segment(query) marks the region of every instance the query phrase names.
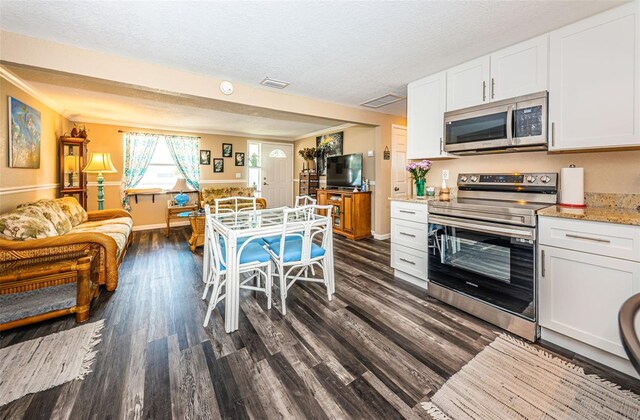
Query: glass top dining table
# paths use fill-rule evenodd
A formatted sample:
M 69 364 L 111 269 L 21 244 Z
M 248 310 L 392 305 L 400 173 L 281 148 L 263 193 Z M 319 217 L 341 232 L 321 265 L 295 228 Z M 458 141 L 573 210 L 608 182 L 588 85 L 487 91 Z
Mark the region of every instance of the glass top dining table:
M 224 238 L 226 246 L 226 286 L 227 290 L 225 294 L 225 331 L 229 333 L 238 330 L 239 308 L 239 269 L 237 261 L 238 238 L 247 238 L 246 242 L 264 237 L 282 234 L 286 207 L 269 209 L 211 214 L 207 223 L 211 222 L 215 231 Z M 331 228 L 329 231 L 326 246 L 327 269 L 333 278 L 334 265 L 333 258 L 333 241 Z M 304 221 L 306 216 L 302 213 L 288 213 L 287 223 L 298 221 Z M 208 265 L 208 242 L 205 238 L 203 276 L 207 275 Z M 326 218 L 331 216 L 313 214 L 312 218 Z

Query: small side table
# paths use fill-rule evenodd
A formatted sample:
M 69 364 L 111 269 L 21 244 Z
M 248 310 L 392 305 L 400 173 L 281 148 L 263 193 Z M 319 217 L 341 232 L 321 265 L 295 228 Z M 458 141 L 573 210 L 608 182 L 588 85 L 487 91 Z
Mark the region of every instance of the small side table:
M 81 323 L 88 320 L 91 300 L 98 295 L 98 281 L 92 281 L 92 263 L 95 267 L 95 253 L 88 252 L 83 256 L 79 256 L 58 261 L 47 261 L 35 262 L 31 260 L 20 260 L 6 265 L 0 272 L 0 332 L 13 328 L 73 313 L 76 317 L 76 322 Z M 46 310 L 41 307 L 46 301 Z
M 189 244 L 191 252 L 195 252 L 196 248 L 204 244 L 205 232 L 205 212 L 201 210 L 196 211 L 182 212 L 177 214 L 177 217 L 188 217 L 190 224 L 192 232 L 191 236 L 189 239 Z
M 170 220 L 180 219 L 181 217 L 177 215 L 186 212 L 195 211 L 199 208 L 197 204 L 186 204 L 182 206 L 175 205 L 172 200 L 168 200 L 166 212 L 166 236 L 168 237 L 170 234 Z

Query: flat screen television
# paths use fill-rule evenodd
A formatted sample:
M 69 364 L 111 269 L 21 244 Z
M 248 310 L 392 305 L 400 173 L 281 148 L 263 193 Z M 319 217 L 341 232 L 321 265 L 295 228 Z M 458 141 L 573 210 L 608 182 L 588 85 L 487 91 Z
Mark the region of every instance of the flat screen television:
M 331 156 L 327 157 L 327 162 L 326 179 L 328 188 L 352 188 L 356 187 L 360 188 L 362 185 L 363 154 L 347 154 L 349 155 Z

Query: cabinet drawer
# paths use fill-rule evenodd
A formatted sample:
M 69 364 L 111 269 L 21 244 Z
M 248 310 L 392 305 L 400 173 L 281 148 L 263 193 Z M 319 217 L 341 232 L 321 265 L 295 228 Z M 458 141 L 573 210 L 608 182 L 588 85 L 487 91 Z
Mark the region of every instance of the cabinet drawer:
M 427 252 L 427 224 L 414 222 L 400 219 L 391 219 L 391 243 L 402 245 L 423 252 Z
M 426 201 L 424 204 L 398 201 L 391 201 L 391 218 L 401 219 L 425 224 L 427 223 L 428 211 Z
M 539 225 L 540 244 L 579 251 L 633 261 L 640 261 L 640 227 L 635 226 L 555 218 L 541 217 Z
M 426 281 L 427 279 L 427 253 L 424 251 L 420 251 L 400 245 L 392 244 L 391 247 L 391 266 L 398 270 L 409 274 Z

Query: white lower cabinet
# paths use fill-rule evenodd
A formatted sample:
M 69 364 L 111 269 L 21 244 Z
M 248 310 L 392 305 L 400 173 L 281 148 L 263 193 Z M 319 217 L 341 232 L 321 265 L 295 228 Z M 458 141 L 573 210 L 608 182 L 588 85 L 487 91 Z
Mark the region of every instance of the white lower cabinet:
M 540 325 L 580 341 L 621 357 L 627 357 L 620 339 L 618 325 L 618 312 L 625 300 L 634 294 L 640 292 L 640 263 L 541 245 L 540 317 Z
M 427 288 L 428 227 L 427 204 L 399 201 L 391 201 L 391 265 L 394 269 L 395 276 L 423 288 Z
M 616 238 L 622 243 L 631 242 L 640 231 L 640 227 L 542 217 L 539 223 L 541 244 L 539 248 L 539 322 L 542 329 L 542 338 L 620 370 L 633 374 L 633 369 L 626 369 L 629 365 L 619 334 L 618 313 L 624 301 L 640 291 L 640 253 L 621 252 L 624 258 L 612 256 L 610 250 L 604 247 L 610 243 L 615 244 L 612 238 Z M 553 236 L 547 233 L 562 231 L 563 240 L 559 240 L 559 233 Z

